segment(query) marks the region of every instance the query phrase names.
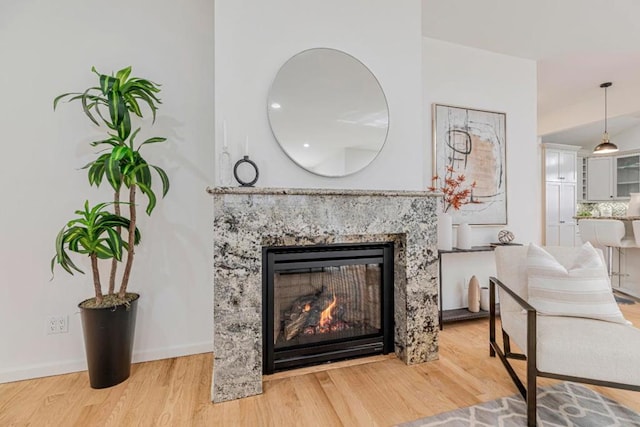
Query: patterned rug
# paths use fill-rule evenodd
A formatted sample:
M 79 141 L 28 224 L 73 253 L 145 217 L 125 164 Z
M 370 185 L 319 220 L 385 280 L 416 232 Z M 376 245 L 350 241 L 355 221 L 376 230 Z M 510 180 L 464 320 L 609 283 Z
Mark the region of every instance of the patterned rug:
M 633 426 L 640 426 L 640 414 L 586 387 L 575 383 L 563 382 L 550 387 L 538 388 L 538 400 L 537 411 L 539 427 L 575 426 L 580 427 Z M 526 426 L 526 405 L 521 396 L 517 395 L 498 399 L 488 402 L 417 420 L 399 425 L 399 427 L 433 427 L 437 426 L 456 427 L 487 427 L 502 426 L 507 427 Z
M 622 297 L 618 295 L 614 294 L 614 297 L 617 303 L 620 304 L 630 305 L 635 304 L 635 301 L 633 299 Z

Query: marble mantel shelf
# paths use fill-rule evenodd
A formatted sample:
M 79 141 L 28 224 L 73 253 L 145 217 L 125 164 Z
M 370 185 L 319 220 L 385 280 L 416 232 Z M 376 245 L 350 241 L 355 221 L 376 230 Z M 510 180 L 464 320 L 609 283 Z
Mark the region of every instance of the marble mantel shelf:
M 368 190 L 346 189 L 328 189 L 306 188 L 271 188 L 249 187 L 208 187 L 206 191 L 210 194 L 225 194 L 248 195 L 254 194 L 265 195 L 314 195 L 337 196 L 372 196 L 395 197 L 435 197 L 442 196 L 442 193 L 437 192 L 417 191 L 395 190 Z

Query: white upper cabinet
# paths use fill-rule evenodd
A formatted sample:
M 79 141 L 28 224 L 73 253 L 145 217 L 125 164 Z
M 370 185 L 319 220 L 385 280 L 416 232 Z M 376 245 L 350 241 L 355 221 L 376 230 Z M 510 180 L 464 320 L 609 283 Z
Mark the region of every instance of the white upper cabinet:
M 577 177 L 576 168 L 577 161 L 576 152 L 557 149 L 551 149 L 547 148 L 545 151 L 545 166 L 546 176 L 545 180 L 548 182 L 576 182 Z
M 613 175 L 613 157 L 589 157 L 587 161 L 587 199 L 591 201 L 599 201 L 610 200 L 614 198 L 614 191 L 612 179 Z
M 640 192 L 640 155 L 636 154 L 632 155 L 619 156 L 615 158 L 615 189 L 615 196 L 619 198 L 625 198 L 630 197 L 630 193 L 635 193 Z
M 627 199 L 631 193 L 640 192 L 640 154 L 629 154 L 627 155 L 601 157 L 589 157 L 587 161 L 587 200 L 592 201 L 598 201 L 622 199 Z

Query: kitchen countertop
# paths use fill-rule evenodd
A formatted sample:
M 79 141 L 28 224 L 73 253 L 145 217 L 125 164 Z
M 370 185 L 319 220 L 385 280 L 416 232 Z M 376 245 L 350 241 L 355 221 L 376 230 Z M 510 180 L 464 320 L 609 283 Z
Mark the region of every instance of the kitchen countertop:
M 573 218 L 578 220 L 583 219 L 610 219 L 627 221 L 640 220 L 640 216 L 598 216 L 600 217 L 592 216 L 574 216 Z

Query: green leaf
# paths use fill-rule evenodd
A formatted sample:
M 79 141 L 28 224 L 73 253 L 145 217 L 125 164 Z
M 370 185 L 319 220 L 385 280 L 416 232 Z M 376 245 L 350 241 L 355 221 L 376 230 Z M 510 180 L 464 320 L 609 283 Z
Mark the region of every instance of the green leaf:
M 116 146 L 120 144 L 120 142 L 117 138 L 111 137 L 110 138 L 102 140 L 94 141 L 90 142 L 90 145 L 95 147 L 96 146 L 103 144 L 107 144 L 112 146 Z
M 122 121 L 119 123 L 118 128 L 118 132 L 119 136 L 122 141 L 126 140 L 129 136 L 131 131 L 131 126 L 130 115 L 129 111 L 125 109 Z
M 100 88 L 104 96 L 105 95 L 109 95 L 107 94 L 113 92 L 113 88 L 116 83 L 117 83 L 117 79 L 113 77 L 108 75 L 100 74 Z
M 143 117 L 140 109 L 139 105 L 136 100 L 131 94 L 127 93 L 124 94 L 124 95 L 127 102 L 128 102 L 130 111 L 134 112 L 138 117 Z
M 112 151 L 110 157 L 111 158 L 115 160 L 113 161 L 118 161 L 122 159 L 126 156 L 131 157 L 131 153 L 132 153 L 128 146 L 124 145 L 120 145 L 122 146 L 115 147 Z
M 90 88 L 85 91 L 80 99 L 83 107 L 83 110 L 89 119 L 94 123 L 99 126 L 99 123 L 92 115 L 88 106 L 87 100 L 91 100 L 91 98 L 90 91 L 94 89 L 95 88 Z
M 125 83 L 131 72 L 131 66 L 126 67 L 120 70 L 116 73 L 116 78 L 119 80 L 121 88 L 124 83 Z
M 122 121 L 124 117 L 126 111 L 126 107 L 123 98 L 119 92 L 115 91 L 110 91 L 106 93 L 107 97 L 110 115 L 111 121 L 114 126 L 118 127 Z
M 151 189 L 151 188 L 144 184 L 145 183 L 137 182 L 136 184 L 147 197 L 148 199 L 148 204 L 146 210 L 147 215 L 150 215 L 156 204 L 156 197 L 154 193 Z
M 147 163 L 142 159 L 138 159 L 141 163 L 136 166 L 132 172 L 135 176 L 136 180 L 136 183 L 141 183 L 150 188 L 152 187 L 151 174 Z
M 156 171 L 160 177 L 162 182 L 163 192 L 163 198 L 168 193 L 170 184 L 169 183 L 169 179 L 167 175 L 164 170 L 159 167 L 155 166 L 151 165 Z
M 70 95 L 77 95 L 77 93 L 66 93 L 56 97 L 53 102 L 53 108 L 55 112 L 55 110 L 57 105 L 60 100 Z
M 138 147 L 138 152 L 142 146 L 146 144 L 150 144 L 154 143 L 163 142 L 167 140 L 167 138 L 161 137 L 153 137 L 146 140 Z
M 106 162 L 105 174 L 107 179 L 115 191 L 119 190 L 122 184 L 122 176 L 120 170 L 120 163 L 119 159 L 115 159 L 111 155 Z

